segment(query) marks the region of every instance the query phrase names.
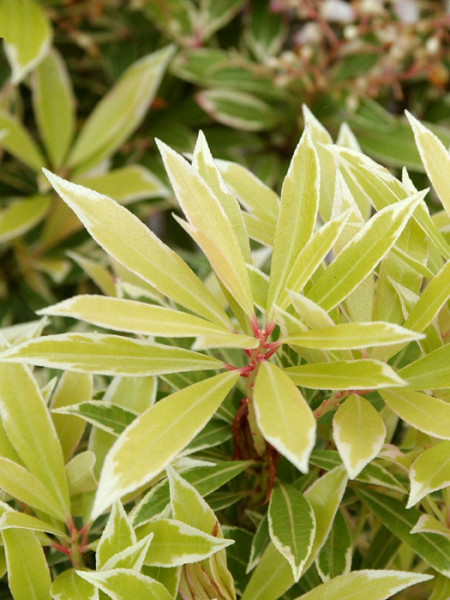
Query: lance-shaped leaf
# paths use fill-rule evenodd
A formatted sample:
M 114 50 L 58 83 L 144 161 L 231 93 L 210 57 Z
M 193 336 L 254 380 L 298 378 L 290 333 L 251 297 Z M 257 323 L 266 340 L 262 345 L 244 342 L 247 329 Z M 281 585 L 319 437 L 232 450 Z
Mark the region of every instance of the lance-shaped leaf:
M 3 424 L 8 437 L 27 469 L 46 487 L 58 506 L 60 514 L 68 516 L 69 512 L 69 498 L 62 451 L 55 429 L 40 389 L 27 366 L 10 364 L 2 362 L 0 366 L 0 411 Z
M 103 531 L 96 550 L 96 561 L 97 569 L 101 569 L 109 559 L 131 545 L 135 544 L 137 540 L 136 535 L 129 519 L 121 503 L 117 500 L 113 505 L 111 512 L 106 525 Z
M 94 470 L 96 460 L 96 456 L 94 452 L 90 450 L 86 450 L 75 455 L 66 465 L 66 472 L 71 496 L 88 493 L 96 490 L 97 486 L 97 481 L 95 477 Z
M 87 401 L 52 410 L 53 416 L 62 415 L 72 415 L 77 416 L 111 434 L 118 435 L 129 425 L 133 422 L 136 417 L 136 413 L 112 403 L 101 401 Z
M 371 403 L 358 394 L 351 394 L 338 409 L 333 418 L 333 437 L 350 479 L 354 479 L 371 460 L 377 456 L 383 445 L 386 434 L 386 428 L 382 419 Z
M 141 413 L 152 405 L 156 401 L 157 385 L 157 377 L 151 377 L 144 378 L 136 377 L 122 377 L 118 376 L 112 380 L 103 398 L 103 402 L 109 402 L 134 412 Z
M 97 516 L 113 502 L 128 492 L 134 491 L 157 475 L 198 433 L 206 424 L 217 409 L 239 376 L 235 373 L 225 373 L 200 382 L 178 391 L 158 402 L 137 418 L 119 437 L 106 457 L 100 479 L 99 486 L 93 510 L 93 516 Z
M 18 2 L 11 0 L 5 0 L 0 3 L 0 11 L 1 35 L 4 39 L 4 49 L 12 68 L 12 84 L 19 84 L 25 77 L 43 58 L 48 51 L 52 38 L 52 31 L 44 11 L 34 0 L 25 0 Z
M 284 287 L 287 278 L 298 255 L 308 242 L 314 229 L 318 209 L 320 173 L 317 154 L 311 140 L 308 127 L 303 134 L 294 154 L 287 174 L 282 186 L 280 211 L 275 234 L 273 255 L 271 266 L 268 294 L 267 298 L 266 311 L 270 314 L 273 304 L 276 304 L 281 291 Z
M 406 366 L 399 371 L 399 375 L 407 381 L 410 386 L 416 389 L 444 389 L 450 387 L 450 371 L 449 367 L 450 361 L 450 343 L 438 348 L 432 352 Z
M 200 246 L 224 285 L 239 304 L 250 317 L 254 313 L 252 294 L 248 275 L 242 250 L 228 215 L 210 187 L 186 160 L 162 142 L 157 143 L 177 199 L 195 234 L 194 238 Z M 230 270 L 223 270 L 220 257 L 225 257 Z
M 411 534 L 416 533 L 421 533 L 426 532 L 431 533 L 435 533 L 443 536 L 450 540 L 450 528 L 446 527 L 444 523 L 431 516 L 427 514 L 422 514 L 417 522 L 414 527 L 410 532 Z
M 435 570 L 448 577 L 450 576 L 450 541 L 439 535 L 431 533 L 409 533 L 421 516 L 421 512 L 412 507 L 407 511 L 399 500 L 368 489 L 359 488 L 354 490 L 374 514 L 389 530 L 406 544 Z
M 75 597 L 78 600 L 98 600 L 98 590 L 96 587 L 79 576 L 74 569 L 69 569 L 59 574 L 52 583 L 50 589 L 50 593 L 53 600 L 74 600 Z
M 153 537 L 144 562 L 149 565 L 168 567 L 177 566 L 202 560 L 232 544 L 233 540 L 225 539 L 211 535 L 177 520 L 167 519 L 159 519 L 150 522 L 137 529 L 136 534 L 139 540 L 153 533 Z
M 153 538 L 153 534 L 151 532 L 149 535 L 114 555 L 104 564 L 102 570 L 105 570 L 121 568 L 127 568 L 139 571 L 142 569 L 149 546 Z
M 1 360 L 76 371 L 80 372 L 130 376 L 135 375 L 146 376 L 164 373 L 221 368 L 221 361 L 192 351 L 166 346 L 114 335 L 69 333 L 60 335 L 48 336 L 27 342 L 4 351 L 0 356 Z
M 432 579 L 433 576 L 409 572 L 382 570 L 363 570 L 338 576 L 331 580 L 318 586 L 309 592 L 296 599 L 297 600 L 323 600 L 326 598 L 339 598 L 339 600 L 352 600 L 363 595 L 366 600 L 385 600 L 400 591 L 413 585 Z
M 53 48 L 40 63 L 33 73 L 32 85 L 33 95 L 33 106 L 40 134 L 52 164 L 56 168 L 60 167 L 63 162 L 71 142 L 74 130 L 74 99 L 70 79 L 65 65 L 60 55 Z
M 162 584 L 154 579 L 140 573 L 133 569 L 118 568 L 100 572 L 86 571 L 76 570 L 77 575 L 93 585 L 114 600 L 144 599 L 173 600 L 172 596 Z
M 128 165 L 110 171 L 104 174 L 92 176 L 92 174 L 78 177 L 77 182 L 113 199 L 123 205 L 143 199 L 167 197 L 170 194 L 168 188 L 151 172 L 146 168 L 141 165 Z
M 41 546 L 35 533 L 31 531 L 12 529 L 2 531 L 3 542 L 5 547 L 8 576 L 8 585 L 14 600 L 49 600 L 51 580 L 49 569 Z
M 171 45 L 151 54 L 144 56 L 130 66 L 112 89 L 98 104 L 87 120 L 78 138 L 68 159 L 68 163 L 72 168 L 100 162 L 118 149 L 122 143 L 126 140 L 142 121 L 156 93 L 165 70 L 174 50 Z
M 344 467 L 337 467 L 318 479 L 304 494 L 312 507 L 315 515 L 316 529 L 313 546 L 303 570 L 305 572 L 309 565 L 313 562 L 328 536 L 330 529 L 346 488 L 347 476 Z M 277 600 L 293 585 L 294 581 L 292 570 L 288 562 L 276 549 L 274 545 L 270 543 L 263 555 L 242 596 L 242 600 Z
M 203 132 L 199 133 L 194 151 L 193 162 L 193 168 L 198 172 L 205 182 L 210 188 L 224 211 L 233 230 L 240 248 L 243 257 L 246 263 L 252 263 L 250 254 L 249 241 L 242 213 L 237 201 L 226 185 L 219 170 L 214 161 Z
M 2 134 L 0 141 L 0 145 L 15 157 L 34 170 L 39 172 L 46 162 L 39 149 L 26 129 L 15 116 L 11 115 L 0 109 L 0 130 Z M 5 6 L 4 1 L 0 6 Z
M 271 362 L 265 361 L 260 366 L 256 378 L 253 397 L 258 425 L 265 439 L 302 472 L 307 472 L 309 456 L 315 442 L 316 432 L 316 426 L 315 419 L 309 406 L 293 382 L 281 369 Z
M 0 519 L 0 530 L 13 529 L 20 529 L 43 532 L 50 533 L 60 537 L 65 536 L 64 528 L 55 526 L 42 520 L 27 514 L 10 510 L 12 511 L 5 511 Z
M 406 110 L 406 115 L 414 132 L 415 139 L 423 164 L 437 194 L 441 201 L 446 212 L 450 217 L 450 187 L 447 175 L 450 168 L 450 154 L 438 137 L 423 125 L 410 113 Z
M 445 439 L 450 439 L 450 429 L 448 425 L 450 422 L 450 404 L 440 399 L 421 392 L 414 391 L 409 388 L 404 388 L 400 390 L 387 389 L 380 392 L 383 399 L 392 411 L 402 418 L 405 421 L 417 429 L 434 437 Z
M 367 222 L 338 255 L 335 259 L 319 278 L 307 294 L 309 298 L 321 305 L 325 310 L 331 310 L 344 299 L 372 272 L 375 267 L 395 243 L 425 193 L 421 192 L 405 200 L 396 203 L 381 210 Z
M 179 256 L 162 243 L 144 224 L 126 209 L 107 197 L 65 180 L 45 170 L 47 176 L 55 189 L 76 214 L 94 239 L 116 260 L 125 267 L 161 292 L 188 309 L 217 323 L 229 325 L 229 320 L 217 301 Z
M 229 330 L 199 317 L 184 312 L 132 300 L 93 295 L 79 295 L 37 312 L 43 315 L 59 315 L 73 317 L 108 329 L 139 334 L 169 337 L 211 336 L 225 334 L 231 334 Z
M 285 368 L 284 370 L 296 385 L 317 389 L 340 389 L 344 390 L 351 389 L 376 389 L 395 386 L 403 386 L 407 383 L 401 379 L 392 368 L 383 362 L 366 359 L 358 359 L 351 361 L 339 361 L 328 363 L 315 363 Z
M 350 532 L 346 521 L 340 510 L 336 514 L 330 533 L 316 560 L 316 566 L 322 581 L 326 582 L 333 578 L 350 572 L 352 559 L 352 541 Z
M 50 206 L 51 199 L 46 196 L 32 196 L 24 200 L 13 201 L 6 209 L 0 211 L 0 242 L 3 243 L 22 235 L 31 229 L 44 218 Z
M 290 564 L 295 582 L 299 579 L 303 571 L 304 566 L 311 551 L 316 528 L 314 512 L 307 499 L 293 486 L 279 482 L 272 490 L 269 507 L 268 517 L 270 537 L 277 550 L 285 557 Z
M 410 494 L 406 508 L 410 508 L 428 494 L 439 489 L 445 488 L 450 485 L 450 441 L 445 441 L 437 444 L 421 453 L 411 466 L 410 473 Z
M 289 336 L 283 339 L 283 343 L 287 343 L 310 348 L 314 348 L 328 350 L 333 350 L 361 348 L 394 344 L 400 342 L 408 342 L 419 339 L 423 339 L 425 336 L 397 325 L 385 322 L 370 322 L 368 323 L 345 323 L 304 332 L 294 336 Z

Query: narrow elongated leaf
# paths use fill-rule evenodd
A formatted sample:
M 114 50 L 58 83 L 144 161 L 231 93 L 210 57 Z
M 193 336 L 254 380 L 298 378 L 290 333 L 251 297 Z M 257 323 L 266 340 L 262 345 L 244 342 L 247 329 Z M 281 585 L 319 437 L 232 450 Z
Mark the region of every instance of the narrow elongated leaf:
M 15 362 L 23 362 L 41 366 L 91 373 L 100 373 L 110 375 L 145 376 L 163 373 L 220 368 L 222 364 L 219 360 L 187 350 L 166 346 L 114 335 L 69 333 L 60 335 L 48 336 L 27 342 L 7 350 L 0 355 L 1 360 Z
M 88 163 L 98 163 L 115 152 L 137 127 L 142 121 L 157 91 L 164 72 L 173 53 L 173 47 L 169 46 L 151 54 L 144 56 L 130 66 L 112 89 L 98 104 L 87 120 L 78 138 L 68 159 L 68 163 L 72 168 L 79 167 Z
M 27 366 L 10 364 L 2 362 L 0 366 L 0 410 L 4 427 L 9 439 L 26 467 L 49 491 L 50 495 L 54 498 L 61 514 L 67 516 L 69 512 L 69 498 L 62 451 L 54 426 L 39 387 Z
M 158 146 L 177 199 L 183 211 L 196 234 L 195 238 L 208 258 L 212 266 L 225 286 L 234 298 L 250 317 L 254 312 L 253 301 L 249 279 L 242 250 L 227 213 L 208 185 L 183 158 L 163 143 L 159 141 Z M 213 242 L 219 253 L 225 257 L 230 266 L 231 273 L 228 275 L 221 267 L 217 253 L 212 251 L 212 244 L 206 244 L 204 238 Z
M 104 564 L 102 570 L 105 570 L 121 568 L 129 568 L 140 572 L 143 566 L 145 557 L 148 551 L 149 546 L 153 538 L 153 533 L 150 534 L 134 544 L 115 554 Z
M 51 199 L 46 196 L 32 196 L 24 200 L 14 201 L 5 209 L 0 212 L 0 242 L 6 242 L 17 237 L 24 234 L 31 229 L 44 218 L 50 206 Z
M 425 193 L 418 193 L 412 197 L 385 208 L 378 212 L 352 239 L 320 277 L 308 293 L 308 297 L 319 304 L 326 310 L 331 310 L 344 299 L 367 277 L 396 241 Z
M 0 131 L 2 131 L 2 137 L 0 141 L 1 146 L 8 152 L 34 170 L 39 171 L 47 163 L 33 139 L 25 128 L 15 116 L 11 115 L 0 109 Z M 6 2 L 2 2 L 0 6 L 4 6 Z M 12 0 L 7 0 L 7 2 L 12 3 Z
M 368 323 L 346 323 L 335 325 L 332 327 L 325 327 L 291 336 L 283 339 L 283 343 L 293 344 L 310 348 L 334 350 L 361 348 L 394 344 L 401 341 L 405 343 L 417 339 L 423 339 L 423 335 L 391 323 L 379 322 L 372 322 Z
M 22 0 L 18 3 L 14 0 L 3 0 L 0 4 L 0 35 L 4 40 L 4 49 L 12 68 L 12 84 L 19 84 L 25 77 L 43 58 L 48 51 L 52 38 L 52 31 L 44 10 L 33 0 Z
M 2 531 L 3 542 L 5 547 L 8 572 L 8 584 L 14 600 L 49 600 L 51 580 L 48 566 L 41 546 L 35 534 L 31 531 L 12 529 Z
M 315 588 L 309 592 L 296 599 L 297 600 L 322 600 L 326 598 L 339 598 L 339 600 L 352 600 L 361 594 L 362 590 L 366 600 L 385 600 L 400 591 L 415 584 L 431 579 L 432 575 L 427 575 L 400 571 L 378 570 L 363 570 L 352 573 L 341 575 Z
M 319 196 L 320 174 L 317 154 L 312 144 L 309 129 L 306 129 L 295 151 L 287 174 L 282 186 L 280 211 L 276 229 L 267 300 L 266 311 L 270 314 L 273 304 L 277 303 L 281 291 L 300 251 L 305 247 L 313 232 L 318 209 Z
M 413 508 L 406 510 L 401 502 L 396 499 L 368 489 L 357 488 L 356 492 L 382 523 L 434 569 L 445 576 L 450 577 L 450 541 L 437 534 L 427 533 L 420 533 L 410 534 L 411 530 L 417 522 L 421 514 L 418 510 Z
M 65 65 L 60 55 L 53 48 L 33 72 L 32 86 L 33 94 L 33 106 L 40 134 L 52 164 L 56 168 L 60 167 L 64 160 L 71 142 L 74 130 L 74 99 L 70 79 Z
M 407 384 L 395 372 L 392 368 L 383 362 L 366 359 L 358 359 L 351 361 L 338 361 L 330 363 L 321 363 L 309 364 L 285 368 L 284 370 L 296 385 L 317 389 L 376 389 L 395 386 L 402 386 Z
M 448 424 L 450 421 L 450 404 L 438 398 L 419 392 L 414 391 L 408 388 L 404 388 L 401 390 L 382 390 L 380 393 L 389 408 L 405 421 L 420 431 L 441 439 L 450 439 L 450 431 Z
M 95 586 L 114 600 L 129 600 L 130 598 L 139 599 L 172 600 L 172 597 L 164 586 L 156 580 L 142 574 L 133 569 L 127 569 L 119 568 L 101 572 L 85 571 L 76 571 L 77 575 L 85 580 Z
M 411 482 L 410 494 L 406 508 L 410 508 L 428 494 L 439 489 L 445 488 L 450 485 L 450 441 L 444 441 L 424 451 L 413 463 L 410 470 L 410 484 Z
M 96 550 L 96 563 L 98 571 L 112 557 L 131 545 L 135 544 L 137 540 L 136 535 L 129 519 L 121 503 L 118 501 L 113 504 L 112 509 Z
M 75 455 L 66 465 L 66 472 L 71 496 L 82 494 L 86 494 L 95 491 L 97 487 L 97 481 L 95 477 L 94 470 L 96 459 L 95 453 L 91 450 L 86 450 Z
M 68 182 L 46 171 L 45 172 L 55 189 L 76 214 L 94 239 L 116 260 L 125 267 L 161 292 L 192 311 L 220 324 L 229 326 L 229 320 L 217 301 L 179 256 L 162 243 L 149 229 L 126 209 L 107 197 L 77 185 Z
M 316 425 L 314 417 L 310 408 L 301 394 L 292 381 L 281 369 L 271 362 L 266 361 L 261 364 L 255 381 L 254 394 L 255 411 L 258 425 L 265 438 L 284 456 L 302 472 L 307 472 L 309 455 L 315 443 Z
M 410 532 L 411 534 L 418 533 L 435 533 L 443 536 L 450 540 L 450 528 L 446 527 L 444 523 L 431 516 L 426 514 L 422 514 L 417 522 L 413 528 Z
M 128 165 L 113 170 L 105 174 L 93 176 L 91 175 L 81 176 L 77 178 L 77 182 L 90 188 L 101 194 L 112 198 L 121 204 L 128 204 L 143 199 L 167 197 L 170 194 L 168 188 L 152 173 L 146 168 L 141 165 Z
M 316 560 L 316 566 L 322 581 L 326 582 L 333 578 L 350 572 L 352 559 L 352 542 L 350 532 L 346 521 L 340 510 L 336 514 L 330 533 Z
M 415 141 L 428 176 L 430 179 L 437 194 L 441 201 L 446 212 L 450 217 L 450 186 L 446 175 L 450 168 L 450 154 L 436 135 L 419 122 L 412 114 L 406 111 L 406 115 L 414 132 Z
M 53 600 L 74 600 L 75 598 L 78 600 L 98 600 L 98 589 L 92 584 L 88 582 L 79 576 L 74 569 L 69 569 L 59 574 L 57 578 L 52 583 L 50 589 L 51 596 Z
M 333 418 L 333 437 L 350 479 L 354 479 L 371 460 L 377 456 L 383 445 L 386 434 L 386 428 L 380 415 L 370 403 L 364 397 L 352 393 L 338 409 Z
M 184 312 L 131 300 L 94 295 L 79 295 L 52 306 L 40 310 L 38 314 L 68 316 L 86 321 L 93 324 L 113 330 L 148 335 L 171 337 L 181 337 L 228 334 L 229 330 L 199 317 Z
M 111 434 L 118 435 L 130 424 L 133 422 L 137 415 L 133 412 L 116 405 L 102 401 L 88 401 L 78 403 L 74 405 L 52 410 L 53 415 L 72 415 L 77 416 Z
M 42 520 L 27 514 L 10 510 L 12 511 L 5 511 L 0 519 L 0 530 L 11 529 L 21 529 L 44 532 L 53 534 L 57 536 L 64 536 L 64 528 L 53 525 Z
M 232 544 L 233 540 L 228 540 L 205 533 L 178 520 L 164 519 L 158 519 L 140 527 L 136 532 L 138 540 L 152 533 L 153 538 L 145 560 L 145 564 L 166 567 L 178 566 L 189 563 L 193 563 L 204 559 Z
M 108 402 L 139 414 L 143 412 L 151 406 L 156 401 L 157 387 L 157 377 L 151 377 L 144 378 L 136 377 L 122 377 L 118 376 L 112 380 L 103 398 L 103 402 Z
M 450 369 L 448 368 L 450 363 L 450 343 L 438 348 L 432 352 L 406 366 L 399 371 L 399 375 L 406 380 L 411 387 L 415 389 L 444 389 L 450 387 Z
M 119 437 L 106 457 L 100 479 L 98 492 L 92 514 L 97 516 L 114 501 L 126 493 L 135 490 L 158 474 L 195 436 L 206 424 L 217 409 L 239 376 L 235 373 L 224 373 L 185 388 L 165 398 L 151 407 L 134 421 Z
M 276 548 L 287 560 L 290 564 L 295 582 L 299 579 L 303 571 L 304 566 L 311 550 L 316 528 L 314 512 L 311 506 L 304 496 L 292 486 L 281 482 L 272 490 L 268 513 L 270 537 Z

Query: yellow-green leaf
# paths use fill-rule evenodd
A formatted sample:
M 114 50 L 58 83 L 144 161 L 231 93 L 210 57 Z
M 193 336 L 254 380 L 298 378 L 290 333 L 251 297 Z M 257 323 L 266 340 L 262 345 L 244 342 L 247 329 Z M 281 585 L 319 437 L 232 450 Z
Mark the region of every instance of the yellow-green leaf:
M 109 596 L 113 600 L 128 600 L 132 598 L 136 600 L 152 599 L 159 600 L 173 600 L 171 595 L 161 583 L 150 577 L 144 575 L 133 569 L 119 568 L 101 572 L 85 571 L 77 570 L 77 574 Z
M 20 161 L 21 161 L 35 171 L 40 171 L 43 166 L 46 165 L 46 161 L 33 139 L 25 128 L 16 117 L 0 109 L 0 130 L 2 134 L 0 141 L 0 145 L 8 152 Z
M 98 590 L 90 583 L 78 576 L 74 569 L 68 569 L 59 574 L 53 582 L 50 589 L 51 597 L 55 600 L 84 600 L 98 600 Z
M 450 485 L 450 441 L 443 441 L 427 449 L 418 456 L 411 466 L 410 471 L 410 494 L 406 508 L 409 508 L 418 502 L 429 493 L 446 487 Z
M 43 219 L 50 206 L 51 199 L 47 196 L 31 196 L 25 200 L 19 200 L 11 202 L 9 206 L 0 212 L 0 242 L 7 242 L 24 234 L 32 228 Z
M 450 387 L 450 371 L 449 367 L 450 361 L 450 343 L 438 348 L 432 352 L 413 362 L 404 367 L 399 371 L 399 375 L 407 381 L 409 385 L 415 389 L 445 389 Z

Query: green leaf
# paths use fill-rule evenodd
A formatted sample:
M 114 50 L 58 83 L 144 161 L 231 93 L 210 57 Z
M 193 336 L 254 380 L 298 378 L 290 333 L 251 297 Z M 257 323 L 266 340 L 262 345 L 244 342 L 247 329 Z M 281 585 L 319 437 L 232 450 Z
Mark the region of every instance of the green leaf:
M 315 363 L 285 368 L 284 370 L 296 385 L 317 389 L 328 389 L 332 390 L 339 389 L 346 390 L 351 389 L 355 390 L 362 389 L 376 389 L 395 386 L 402 386 L 406 383 L 397 375 L 393 369 L 383 362 L 366 359 L 358 359 L 350 361 L 339 361 L 328 363 Z
M 145 3 L 145 13 L 148 18 L 155 23 L 158 28 L 163 30 L 169 38 L 176 40 L 182 45 L 192 43 L 192 39 L 194 24 L 198 16 L 197 12 L 192 4 L 190 0 L 181 3 L 177 0 L 166 0 L 163 4 L 158 2 Z
M 110 569 L 125 568 L 133 569 L 136 571 L 141 571 L 150 544 L 153 538 L 153 533 L 150 534 L 134 544 L 115 554 L 104 564 L 101 570 L 105 571 Z
M 65 463 L 71 457 L 77 446 L 83 434 L 86 424 L 70 417 L 55 414 L 53 409 L 60 409 L 64 407 L 72 406 L 90 399 L 93 392 L 93 386 L 92 377 L 87 374 L 69 372 L 65 372 L 61 377 L 55 390 L 51 401 L 52 419 L 63 451 Z
M 413 528 L 410 532 L 411 534 L 418 533 L 435 533 L 441 535 L 450 540 L 450 528 L 446 527 L 444 523 L 431 516 L 426 514 L 422 514 L 417 522 Z
M 10 364 L 0 362 L 0 407 L 3 425 L 8 437 L 27 469 L 48 489 L 58 508 L 59 513 L 63 518 L 69 514 L 69 497 L 62 450 L 51 418 L 40 389 L 27 366 Z
M 203 110 L 211 116 L 211 118 L 228 127 L 248 132 L 265 131 L 270 131 L 279 125 L 280 121 L 280 112 L 270 104 L 257 96 L 249 93 L 234 90 L 218 89 L 212 89 L 199 92 L 196 96 L 197 102 Z
M 105 174 L 99 175 L 85 174 L 87 175 L 77 177 L 77 183 L 88 187 L 101 194 L 112 198 L 123 205 L 131 203 L 139 200 L 155 198 L 163 198 L 169 196 L 169 189 L 155 175 L 142 165 L 128 165 L 113 170 Z
M 316 566 L 321 578 L 325 582 L 333 578 L 350 572 L 352 560 L 352 541 L 349 529 L 346 521 L 340 510 L 336 514 L 330 533 L 316 560 Z
M 399 371 L 399 375 L 405 379 L 412 388 L 417 389 L 444 389 L 450 387 L 450 370 L 448 366 L 450 363 L 450 343 L 438 348 L 432 352 L 406 366 Z
M 50 206 L 51 200 L 49 196 L 32 196 L 24 200 L 17 200 L 10 203 L 9 206 L 0 212 L 0 242 L 4 243 L 25 234 L 44 218 Z
M 117 500 L 113 505 L 111 512 L 106 525 L 102 533 L 96 552 L 96 561 L 97 569 L 101 569 L 109 559 L 128 547 L 136 543 L 137 540 L 136 535 L 129 519 L 121 503 Z
M 413 508 L 406 510 L 401 502 L 396 499 L 368 489 L 359 488 L 355 490 L 357 494 L 382 523 L 395 535 L 406 544 L 435 570 L 448 577 L 450 576 L 450 541 L 439 535 L 428 533 L 420 533 L 410 534 L 411 530 L 417 522 L 421 514 L 418 510 Z
M 100 373 L 108 375 L 145 376 L 173 372 L 222 368 L 221 361 L 208 356 L 179 348 L 150 343 L 144 340 L 137 340 L 119 336 L 103 334 L 85 334 L 69 333 L 52 336 L 48 336 L 27 342 L 11 348 L 0 354 L 0 359 L 4 361 L 16 362 L 89 373 Z
M 188 230 L 202 249 L 219 278 L 234 298 L 250 317 L 254 313 L 252 294 L 248 275 L 242 250 L 228 215 L 212 190 L 197 172 L 178 154 L 161 142 L 157 143 L 177 199 L 191 226 Z M 206 150 L 202 155 L 205 159 Z
M 86 450 L 75 455 L 66 465 L 66 472 L 69 485 L 70 495 L 73 496 L 80 494 L 86 494 L 95 491 L 97 487 L 97 483 L 94 472 L 94 468 L 96 460 L 95 453 L 91 450 Z
M 139 540 L 150 534 L 154 536 L 145 560 L 145 564 L 166 567 L 178 566 L 199 561 L 206 558 L 230 545 L 233 541 L 211 535 L 177 520 L 165 519 L 159 519 L 150 522 L 137 529 L 136 533 Z
M 0 37 L 4 38 L 4 49 L 12 68 L 12 83 L 16 85 L 21 82 L 32 69 L 41 61 L 48 51 L 52 40 L 52 32 L 47 18 L 43 9 L 34 0 L 22 0 L 18 3 L 14 0 L 3 0 L 0 4 Z
M 326 598 L 339 598 L 339 600 L 352 600 L 363 593 L 365 600 L 384 600 L 391 597 L 398 592 L 415 584 L 432 579 L 433 576 L 399 571 L 377 570 L 363 570 L 341 575 L 325 583 L 324 583 L 298 598 L 295 600 L 322 600 Z
M 185 448 L 188 444 L 206 424 L 217 409 L 240 375 L 236 373 L 224 373 L 197 383 L 168 396 L 151 407 L 134 421 L 119 437 L 106 457 L 101 475 L 96 499 L 93 510 L 93 515 L 97 516 L 117 499 L 126 493 L 134 491 L 160 473 L 179 452 Z
M 111 382 L 103 398 L 103 402 L 109 402 L 139 414 L 143 412 L 155 403 L 157 388 L 157 377 L 151 377 L 144 378 L 138 377 L 123 377 L 117 376 Z
M 87 165 L 97 164 L 115 152 L 121 145 L 135 130 L 142 121 L 156 93 L 163 75 L 174 51 L 173 46 L 169 46 L 141 58 L 130 66 L 120 78 L 114 87 L 102 99 L 88 118 L 68 158 L 68 165 L 73 169 L 82 167 L 86 170 Z
M 270 537 L 277 550 L 285 557 L 290 564 L 295 582 L 300 578 L 305 564 L 311 551 L 316 528 L 314 512 L 308 501 L 297 489 L 290 485 L 279 482 L 272 491 L 270 501 L 268 514 Z
M 33 106 L 40 134 L 52 164 L 56 169 L 62 165 L 73 137 L 75 122 L 74 98 L 69 75 L 64 62 L 56 50 L 52 49 L 33 72 L 32 84 L 33 98 Z
M 12 529 L 2 531 L 3 542 L 5 547 L 8 572 L 8 584 L 14 600 L 49 600 L 51 580 L 48 566 L 41 546 L 37 539 L 36 534 L 31 531 Z
M 386 434 L 386 428 L 381 417 L 372 404 L 363 397 L 357 394 L 351 394 L 338 409 L 333 418 L 333 437 L 350 479 L 354 479 L 372 459 L 376 457 L 382 448 Z
M 217 301 L 179 256 L 162 243 L 147 227 L 126 209 L 107 197 L 77 185 L 68 182 L 46 171 L 45 172 L 54 188 L 74 211 L 92 236 L 112 257 L 125 267 L 161 292 L 192 311 L 222 325 L 229 326 L 229 320 Z
M 310 407 L 292 381 L 281 369 L 271 362 L 265 361 L 260 366 L 256 378 L 253 396 L 257 423 L 265 439 L 302 472 L 307 472 L 309 455 L 315 443 L 316 431 L 316 423 Z
M 0 140 L 0 145 L 9 153 L 35 171 L 40 171 L 46 162 L 39 149 L 28 132 L 16 117 L 0 109 L 0 131 L 2 131 L 2 136 Z M 6 5 L 4 0 L 0 7 Z
M 118 435 L 130 424 L 133 422 L 137 415 L 133 412 L 111 403 L 102 401 L 86 401 L 69 406 L 52 410 L 53 415 L 72 415 L 77 416 L 111 434 Z
M 411 485 L 409 498 L 406 508 L 412 507 L 429 493 L 446 487 L 450 485 L 450 441 L 443 441 L 427 449 L 418 456 L 411 466 L 410 473 L 410 481 Z
M 98 590 L 90 583 L 80 577 L 74 569 L 69 569 L 59 574 L 52 583 L 50 589 L 51 597 L 55 600 L 84 600 L 98 600 Z
M 331 310 L 350 294 L 372 271 L 393 245 L 396 241 L 425 193 L 419 193 L 415 195 L 381 210 L 369 220 L 337 256 L 315 283 L 307 295 L 312 300 L 316 302 L 326 310 Z
M 202 8 L 201 12 L 199 16 L 204 20 L 200 29 L 196 29 L 196 36 L 200 36 L 202 40 L 206 40 L 216 31 L 220 29 L 228 23 L 240 10 L 245 3 L 245 0 L 205 0 L 201 6 Z
M 424 338 L 425 336 L 394 324 L 379 321 L 381 322 L 359 323 L 344 323 L 328 327 L 324 327 L 282 339 L 283 343 L 287 343 L 309 348 L 314 348 L 328 350 L 336 350 L 362 348 L 395 344 L 399 342 L 406 343 L 415 340 Z
M 450 421 L 450 404 L 447 402 L 424 393 L 414 391 L 408 388 L 404 388 L 398 391 L 393 389 L 383 390 L 380 393 L 389 408 L 405 421 L 417 429 L 434 437 L 445 439 L 450 439 L 450 431 L 448 425 Z
M 450 595 L 450 580 L 446 577 L 441 576 L 437 576 L 435 579 L 433 593 L 431 597 L 430 595 L 430 600 L 447 600 Z
M 283 43 L 287 34 L 286 22 L 281 14 L 277 14 L 270 10 L 270 2 L 267 0 L 263 0 L 251 6 L 249 29 L 246 32 L 246 40 L 249 46 L 259 61 L 265 63 L 268 57 L 276 55 L 281 51 Z
M 113 600 L 128 600 L 131 598 L 138 600 L 144 599 L 167 600 L 173 600 L 171 595 L 161 583 L 132 569 L 127 569 L 119 568 L 101 572 L 85 571 L 76 570 L 76 573 L 85 580 L 95 586 L 109 596 Z
M 0 530 L 13 529 L 20 529 L 44 532 L 53 534 L 59 537 L 64 536 L 64 529 L 61 527 L 57 527 L 42 520 L 27 514 L 14 511 L 13 510 L 4 512 L 0 519 Z
M 320 174 L 317 154 L 312 144 L 309 129 L 305 129 L 291 161 L 290 166 L 282 187 L 280 211 L 275 234 L 266 309 L 267 313 L 271 313 L 272 305 L 277 303 L 278 299 L 298 255 L 310 239 L 314 229 L 318 208 L 319 196 Z
M 437 194 L 441 201 L 446 212 L 450 217 L 450 187 L 446 175 L 450 168 L 450 154 L 436 135 L 424 126 L 406 110 L 406 115 L 414 132 L 415 139 L 423 164 Z

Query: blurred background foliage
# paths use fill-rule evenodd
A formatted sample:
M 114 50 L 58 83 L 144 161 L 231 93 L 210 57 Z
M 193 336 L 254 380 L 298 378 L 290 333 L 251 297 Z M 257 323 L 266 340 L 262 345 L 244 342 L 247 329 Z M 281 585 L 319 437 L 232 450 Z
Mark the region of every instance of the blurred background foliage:
M 114 278 L 71 214 L 47 188 L 40 174 L 41 166 L 106 193 L 128 205 L 171 245 L 184 246 L 183 238 L 163 210 L 173 207 L 154 140 L 156 136 L 180 152 L 191 152 L 198 129 L 203 129 L 214 157 L 243 163 L 268 185 L 278 190 L 303 126 L 302 105 L 306 104 L 336 138 L 338 134 L 396 172 L 405 164 L 415 184 L 423 188 L 427 183 L 411 131 L 402 114 L 407 108 L 435 132 L 447 147 L 450 143 L 450 2 L 409 0 L 40 0 L 0 0 L 0 35 L 5 39 L 0 64 L 0 321 L 3 326 L 33 318 L 34 309 L 92 287 L 86 273 L 104 293 L 114 294 Z M 202 268 L 202 259 L 185 243 L 184 255 L 197 270 Z M 346 121 L 355 137 L 340 125 Z

